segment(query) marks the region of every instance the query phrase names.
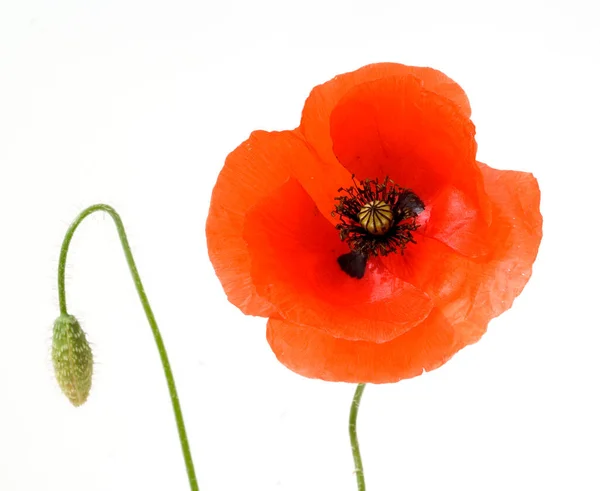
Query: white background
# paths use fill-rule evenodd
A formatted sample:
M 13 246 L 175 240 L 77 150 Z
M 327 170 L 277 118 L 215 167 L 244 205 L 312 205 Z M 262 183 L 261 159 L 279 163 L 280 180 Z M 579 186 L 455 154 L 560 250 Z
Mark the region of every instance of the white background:
M 54 382 L 49 353 L 52 322 L 57 315 L 56 269 L 59 247 L 68 224 L 83 207 L 100 201 L 114 205 L 123 216 L 140 270 L 172 360 L 202 491 L 323 491 L 356 489 L 346 427 L 353 386 L 304 379 L 279 365 L 266 343 L 264 319 L 245 317 L 227 302 L 206 255 L 204 227 L 211 189 L 226 155 L 255 129 L 295 128 L 309 89 L 337 74 L 380 60 L 436 67 L 460 82 L 471 99 L 481 160 L 495 167 L 533 171 L 541 183 L 545 235 L 531 281 L 512 310 L 492 322 L 488 334 L 437 371 L 399 384 L 367 387 L 358 419 L 368 490 L 600 490 L 600 444 L 598 278 L 599 53 L 598 16 L 594 1 L 300 1 L 61 1 L 0 0 L 0 490 L 186 490 L 187 483 L 166 386 L 151 334 L 131 282 L 111 220 L 98 215 L 87 220 L 75 236 L 69 259 L 67 293 L 71 312 L 79 317 L 94 347 L 96 373 L 90 401 L 78 410 L 70 406 Z

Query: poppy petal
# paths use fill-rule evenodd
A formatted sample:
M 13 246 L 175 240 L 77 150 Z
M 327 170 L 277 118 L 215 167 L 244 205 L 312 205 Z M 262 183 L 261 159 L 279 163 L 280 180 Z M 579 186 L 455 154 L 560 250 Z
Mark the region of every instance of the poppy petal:
M 340 256 L 348 252 L 347 244 L 341 242 L 337 231 L 319 212 L 310 196 L 296 180 L 292 178 L 251 210 L 246 219 L 244 235 L 252 260 L 252 276 L 258 292 L 276 308 L 279 316 L 297 324 L 315 326 L 333 337 L 355 340 L 365 340 L 378 343 L 393 339 L 419 323 L 426 318 L 433 306 L 429 297 L 411 285 L 373 263 L 368 264 L 363 279 L 353 278 L 342 270 L 338 262 Z
M 474 137 L 475 129 L 470 120 L 462 115 L 459 109 L 446 99 L 434 93 L 424 90 L 420 81 L 410 75 L 402 78 L 385 78 L 359 85 L 348 92 L 331 113 L 330 130 L 334 153 L 342 165 L 362 179 L 388 176 L 400 186 L 411 189 L 426 202 L 450 184 L 473 196 L 477 196 L 477 179 L 481 180 L 480 172 L 475 162 L 476 146 Z
M 476 342 L 485 332 L 489 321 L 509 309 L 528 281 L 532 272 L 532 267 L 537 255 L 542 236 L 542 216 L 540 212 L 540 191 L 536 178 L 530 173 L 494 169 L 484 164 L 480 163 L 484 178 L 485 188 L 492 202 L 493 217 L 490 242 L 495 244 L 495 248 L 485 262 L 481 273 L 482 281 L 473 302 L 473 307 L 459 326 L 460 342 L 464 345 Z
M 337 161 L 332 149 L 332 144 L 330 136 L 330 117 L 332 112 L 342 98 L 357 85 L 388 77 L 402 77 L 411 75 L 422 81 L 424 89 L 442 96 L 459 108 L 461 112 L 466 118 L 470 118 L 471 110 L 467 96 L 458 84 L 441 72 L 431 68 L 423 67 L 415 67 L 394 63 L 378 63 L 365 66 L 355 71 L 339 75 L 327 82 L 314 88 L 311 92 L 305 104 L 299 129 L 318 154 L 321 160 L 329 164 L 335 165 Z
M 301 133 L 296 130 L 294 134 L 305 143 L 306 147 L 310 149 L 312 157 L 310 160 L 291 158 L 290 161 L 293 177 L 299 181 L 315 203 L 322 214 L 330 223 L 336 224 L 338 219 L 333 217 L 331 212 L 334 208 L 335 203 L 335 197 L 340 195 L 339 189 L 343 187 L 346 188 L 353 185 L 352 177 L 351 173 L 338 162 L 332 164 L 326 164 L 320 160 L 318 156 L 306 141 Z
M 246 214 L 254 205 L 288 180 L 293 173 L 293 167 L 309 169 L 314 166 L 314 157 L 304 141 L 295 133 L 290 131 L 272 132 L 256 131 L 229 155 L 214 187 L 206 228 L 208 248 L 210 259 L 230 301 L 248 315 L 267 316 L 276 311 L 272 305 L 257 293 L 250 274 L 250 257 L 247 246 L 242 236 Z
M 493 216 L 492 225 L 488 232 L 489 254 L 483 257 L 469 258 L 459 254 L 437 240 L 415 234 L 417 243 L 406 249 L 404 256 L 393 255 L 381 259 L 383 267 L 428 294 L 434 304 L 451 323 L 463 326 L 458 331 L 465 339 L 466 344 L 476 341 L 485 332 L 488 322 L 509 308 L 520 293 L 529 279 L 542 235 L 542 218 L 539 210 L 540 194 L 536 179 L 531 174 L 514 171 L 502 171 L 480 164 L 485 178 L 485 187 L 491 199 Z
M 460 190 L 452 186 L 446 186 L 433 200 L 425 200 L 426 209 L 427 213 L 420 215 L 417 222 L 420 226 L 417 235 L 429 237 L 437 240 L 463 255 L 471 257 L 483 256 L 489 252 L 489 238 L 488 234 L 489 226 L 486 218 L 486 214 L 473 199 Z
M 318 328 L 297 325 L 292 322 L 273 318 L 269 319 L 267 326 L 267 339 L 274 353 L 280 362 L 290 369 L 303 376 L 330 381 L 339 381 L 353 383 L 391 383 L 416 376 L 439 367 L 450 359 L 456 351 L 456 336 L 455 331 L 438 310 L 434 309 L 425 321 L 397 338 L 385 343 L 373 343 L 334 338 Z
M 408 247 L 403 255 L 391 255 L 378 259 L 382 268 L 387 268 L 390 273 L 412 284 L 425 293 L 430 297 L 435 307 L 441 311 L 449 322 L 462 321 L 472 309 L 483 280 L 483 265 L 460 254 L 438 240 L 425 236 L 416 235 L 416 243 Z

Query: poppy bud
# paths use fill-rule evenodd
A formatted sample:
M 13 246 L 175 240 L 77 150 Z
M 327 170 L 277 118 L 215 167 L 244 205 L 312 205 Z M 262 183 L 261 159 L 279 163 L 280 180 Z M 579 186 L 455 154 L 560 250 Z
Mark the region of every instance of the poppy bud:
M 67 314 L 63 314 L 55 320 L 53 331 L 52 356 L 56 379 L 62 391 L 74 406 L 80 406 L 87 400 L 91 387 L 93 364 L 92 351 L 84 333 L 75 317 Z

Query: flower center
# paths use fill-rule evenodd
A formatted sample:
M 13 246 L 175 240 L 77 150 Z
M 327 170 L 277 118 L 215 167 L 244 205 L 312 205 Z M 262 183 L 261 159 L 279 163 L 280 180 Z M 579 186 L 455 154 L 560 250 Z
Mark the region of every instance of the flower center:
M 384 235 L 391 227 L 393 223 L 393 215 L 391 206 L 383 201 L 376 200 L 368 203 L 362 207 L 358 214 L 358 218 L 361 225 L 366 231 L 373 235 Z
M 337 191 L 346 193 L 334 199 L 338 202 L 331 216 L 339 216 L 340 222 L 336 227 L 340 234 L 340 239 L 348 243 L 351 252 L 338 257 L 338 262 L 343 271 L 352 277 L 359 278 L 363 277 L 368 259 L 373 256 L 385 256 L 399 250 L 402 255 L 408 243 L 416 243 L 412 234 L 418 227 L 416 217 L 425 209 L 425 205 L 419 197 L 409 189 L 401 188 L 387 177 L 380 183 L 378 179 L 372 180 L 356 181 L 353 176 L 354 186 L 347 188 L 341 188 Z

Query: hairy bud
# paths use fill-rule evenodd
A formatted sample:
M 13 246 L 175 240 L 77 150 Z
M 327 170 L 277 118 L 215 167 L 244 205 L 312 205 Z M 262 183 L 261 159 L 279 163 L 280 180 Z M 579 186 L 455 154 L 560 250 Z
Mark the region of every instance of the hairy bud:
M 57 318 L 54 324 L 52 348 L 52 358 L 57 381 L 62 391 L 74 406 L 80 406 L 87 400 L 91 387 L 93 368 L 93 362 L 92 351 L 84 333 L 75 317 L 64 314 Z

